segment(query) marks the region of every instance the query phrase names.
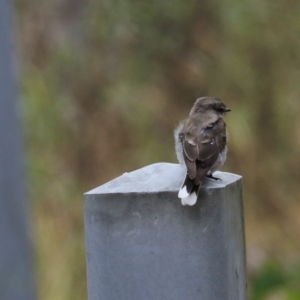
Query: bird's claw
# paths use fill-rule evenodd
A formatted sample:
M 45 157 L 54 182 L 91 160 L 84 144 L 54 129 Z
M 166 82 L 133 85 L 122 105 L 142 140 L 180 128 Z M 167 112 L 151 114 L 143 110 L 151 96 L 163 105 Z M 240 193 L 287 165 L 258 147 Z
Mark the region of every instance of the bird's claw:
M 207 177 L 214 180 L 222 181 L 222 179 L 220 178 L 214 177 L 211 173 L 210 175 L 206 175 L 206 177 Z

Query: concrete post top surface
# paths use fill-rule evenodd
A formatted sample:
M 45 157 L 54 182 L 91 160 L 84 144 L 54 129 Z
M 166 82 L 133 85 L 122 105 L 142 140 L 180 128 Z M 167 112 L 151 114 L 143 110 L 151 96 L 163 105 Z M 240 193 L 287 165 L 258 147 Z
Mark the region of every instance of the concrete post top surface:
M 86 195 L 105 194 L 115 194 L 120 193 L 124 194 L 131 193 L 145 193 L 168 192 L 177 192 L 181 185 L 185 175 L 186 170 L 181 165 L 172 163 L 156 163 L 131 172 L 127 172 L 120 176 L 100 186 L 85 193 Z M 242 176 L 230 173 L 217 171 L 213 175 L 221 179 L 221 180 L 204 179 L 201 188 L 208 189 L 221 189 L 235 182 L 240 181 Z

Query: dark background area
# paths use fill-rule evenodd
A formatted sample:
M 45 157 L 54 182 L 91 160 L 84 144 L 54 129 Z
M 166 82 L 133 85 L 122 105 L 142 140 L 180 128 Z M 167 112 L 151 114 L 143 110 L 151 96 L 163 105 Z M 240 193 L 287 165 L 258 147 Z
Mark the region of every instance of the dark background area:
M 18 61 L 21 109 L 24 117 L 29 193 L 33 209 L 32 222 L 34 230 L 39 298 L 47 300 L 86 299 L 86 282 L 83 213 L 83 193 L 123 173 L 158 161 L 176 162 L 172 130 L 186 116 L 197 97 L 208 95 L 220 97 L 232 111 L 226 117 L 229 133 L 229 148 L 228 159 L 222 170 L 243 175 L 250 300 L 300 299 L 300 217 L 299 189 L 300 169 L 300 98 L 300 1 L 287 0 L 246 1 L 186 0 L 165 1 L 59 0 L 16 0 L 15 5 L 15 42 Z

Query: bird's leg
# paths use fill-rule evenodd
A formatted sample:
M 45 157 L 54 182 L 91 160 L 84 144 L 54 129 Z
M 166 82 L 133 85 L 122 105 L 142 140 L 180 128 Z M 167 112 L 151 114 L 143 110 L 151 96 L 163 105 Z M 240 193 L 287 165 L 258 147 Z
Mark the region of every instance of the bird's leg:
M 210 178 L 210 179 L 222 181 L 220 178 L 215 177 L 211 174 L 205 176 L 209 178 Z

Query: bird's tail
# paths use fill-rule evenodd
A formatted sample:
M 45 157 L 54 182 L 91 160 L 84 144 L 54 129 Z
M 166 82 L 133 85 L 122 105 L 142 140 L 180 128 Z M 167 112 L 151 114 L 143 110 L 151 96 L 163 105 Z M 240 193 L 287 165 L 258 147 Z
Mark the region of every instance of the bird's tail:
M 195 185 L 193 180 L 191 180 L 187 174 L 182 185 L 180 191 L 179 189 L 178 197 L 182 199 L 181 200 L 182 205 L 186 205 L 193 206 L 197 202 L 198 194 L 200 189 L 201 183 L 199 185 Z

